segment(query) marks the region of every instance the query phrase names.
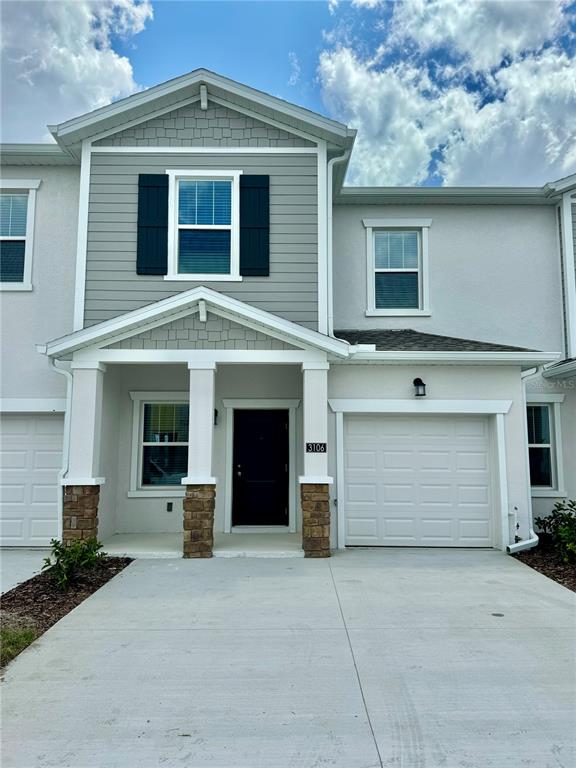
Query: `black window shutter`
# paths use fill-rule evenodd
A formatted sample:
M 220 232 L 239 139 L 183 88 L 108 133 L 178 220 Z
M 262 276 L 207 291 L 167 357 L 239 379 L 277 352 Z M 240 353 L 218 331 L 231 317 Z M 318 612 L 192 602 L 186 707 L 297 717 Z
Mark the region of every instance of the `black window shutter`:
M 168 223 L 168 176 L 164 174 L 153 175 L 149 174 L 140 174 L 138 182 L 138 212 L 137 235 L 137 275 L 167 275 L 167 245 Z
M 245 276 L 269 276 L 269 175 L 249 175 L 241 174 L 240 179 L 240 275 Z

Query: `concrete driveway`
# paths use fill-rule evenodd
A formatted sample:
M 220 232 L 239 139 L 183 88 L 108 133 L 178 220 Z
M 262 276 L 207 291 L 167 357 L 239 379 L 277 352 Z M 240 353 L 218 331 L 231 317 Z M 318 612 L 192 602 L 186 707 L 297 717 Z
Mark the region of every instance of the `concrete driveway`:
M 12 589 L 19 584 L 31 578 L 35 575 L 40 572 L 44 563 L 44 558 L 50 555 L 50 549 L 30 548 L 31 549 L 19 548 L 0 548 L 0 593 L 3 594 Z
M 9 666 L 3 686 L 3 768 L 112 768 L 182 766 L 189 768 L 373 768 L 509 768 L 574 768 L 576 602 L 572 593 L 503 554 L 493 551 L 372 550 L 342 552 L 328 561 L 299 560 L 227 559 L 206 561 L 139 560 L 65 618 Z

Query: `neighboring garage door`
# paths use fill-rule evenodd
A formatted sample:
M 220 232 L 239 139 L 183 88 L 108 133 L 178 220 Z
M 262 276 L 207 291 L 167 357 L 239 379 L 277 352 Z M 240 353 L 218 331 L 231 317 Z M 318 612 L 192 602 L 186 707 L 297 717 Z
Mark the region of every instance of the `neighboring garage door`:
M 486 547 L 492 546 L 492 496 L 490 462 L 490 430 L 487 418 L 480 416 L 412 416 L 378 415 L 351 415 L 345 418 L 345 486 L 346 544 L 370 546 Z
M 62 461 L 63 415 L 47 414 L 2 414 L 0 420 L 0 542 L 3 546 L 45 546 L 58 534 L 58 476 Z

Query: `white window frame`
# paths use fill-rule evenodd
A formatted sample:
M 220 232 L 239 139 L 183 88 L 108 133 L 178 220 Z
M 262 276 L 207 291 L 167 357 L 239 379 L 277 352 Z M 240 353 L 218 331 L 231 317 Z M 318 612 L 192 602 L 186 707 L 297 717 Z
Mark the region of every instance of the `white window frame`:
M 165 280 L 195 282 L 202 281 L 241 281 L 240 268 L 240 208 L 239 177 L 243 172 L 239 170 L 197 170 L 193 169 L 175 170 L 166 170 L 169 180 L 168 203 L 168 271 L 164 278 Z M 178 220 L 178 182 L 182 179 L 215 179 L 232 181 L 231 225 L 185 225 L 191 229 L 230 229 L 231 236 L 230 272 L 225 274 L 219 273 L 178 273 L 178 231 L 180 227 Z
M 432 223 L 432 219 L 407 219 L 383 218 L 381 219 L 363 219 L 363 224 L 366 230 L 367 278 L 367 303 L 366 316 L 430 316 L 429 279 L 429 229 Z M 419 283 L 419 308 L 377 308 L 375 296 L 375 272 L 382 272 L 417 271 L 413 269 L 377 269 L 375 263 L 374 235 L 376 231 L 390 231 L 391 229 L 398 232 L 407 231 L 417 231 L 419 241 L 419 265 L 418 269 Z
M 528 444 L 528 450 L 533 447 L 549 447 L 551 456 L 551 486 L 531 486 L 531 496 L 544 498 L 555 497 L 566 497 L 564 485 L 563 458 L 561 424 L 561 406 L 565 399 L 564 395 L 531 394 L 527 393 L 526 406 L 540 405 L 548 407 L 549 415 L 550 443 Z
M 0 282 L 0 291 L 32 291 L 32 269 L 34 242 L 36 192 L 42 181 L 38 179 L 0 179 L 0 193 L 28 194 L 26 233 L 24 237 L 18 236 L 11 236 L 1 237 L 2 240 L 20 240 L 25 239 L 24 266 L 23 278 L 21 282 Z
M 130 485 L 127 494 L 127 498 L 160 498 L 181 497 L 185 496 L 185 489 L 181 485 L 169 486 L 143 486 L 142 481 L 143 451 L 144 445 L 143 435 L 144 425 L 144 405 L 149 404 L 180 404 L 189 402 L 189 396 L 188 392 L 172 391 L 131 391 L 130 396 L 133 403 Z M 188 441 L 184 442 L 153 444 L 166 446 L 175 445 L 189 445 Z

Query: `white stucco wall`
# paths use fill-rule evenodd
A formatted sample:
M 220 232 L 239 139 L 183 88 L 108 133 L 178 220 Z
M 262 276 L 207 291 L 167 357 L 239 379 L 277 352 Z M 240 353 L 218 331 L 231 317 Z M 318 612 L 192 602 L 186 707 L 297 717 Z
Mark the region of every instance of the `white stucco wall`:
M 350 398 L 354 399 L 371 398 L 408 399 L 413 402 L 413 379 L 420 376 L 427 385 L 427 399 L 445 399 L 512 400 L 512 407 L 505 417 L 509 510 L 516 508 L 520 525 L 519 535 L 526 539 L 530 525 L 530 502 L 527 459 L 525 437 L 526 424 L 523 400 L 523 385 L 521 381 L 519 368 L 504 366 L 408 366 L 350 365 L 345 364 L 331 366 L 329 381 L 329 398 Z M 336 462 L 334 449 L 329 456 L 331 474 L 336 475 Z M 500 514 L 497 508 L 495 514 L 496 531 L 500 528 Z M 331 434 L 333 434 L 335 417 L 331 415 Z M 331 529 L 335 528 L 335 512 Z
M 75 167 L 15 166 L 2 168 L 2 178 L 42 179 L 36 195 L 36 207 L 32 275 L 33 291 L 0 291 L 0 313 L 2 358 L 0 391 L 3 398 L 36 398 L 65 397 L 66 391 L 65 378 L 50 370 L 47 359 L 36 351 L 35 346 L 72 331 L 78 201 L 79 170 Z
M 563 351 L 560 259 L 554 207 L 536 206 L 376 206 L 346 205 L 336 207 L 334 213 L 334 328 L 339 329 L 380 328 L 411 328 L 419 331 L 550 351 Z M 431 317 L 366 317 L 366 231 L 362 223 L 362 218 L 416 218 L 433 219 L 429 232 L 430 298 Z

